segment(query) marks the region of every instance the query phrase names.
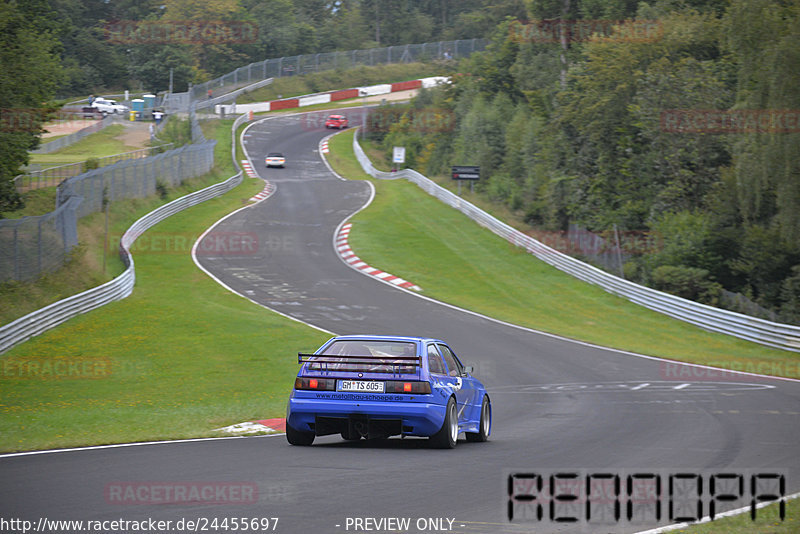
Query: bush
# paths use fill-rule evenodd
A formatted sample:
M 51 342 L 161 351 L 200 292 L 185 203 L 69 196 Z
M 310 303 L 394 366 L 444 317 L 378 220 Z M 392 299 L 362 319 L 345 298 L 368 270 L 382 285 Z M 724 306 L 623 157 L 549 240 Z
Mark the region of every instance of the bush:
M 656 268 L 652 274 L 652 283 L 654 288 L 684 298 L 713 306 L 718 304 L 720 294 L 722 287 L 717 283 L 711 280 L 707 270 L 698 268 L 684 266 L 663 265 Z
M 157 193 L 162 200 L 166 199 L 168 195 L 168 186 L 161 180 L 157 178 L 155 187 Z
M 99 168 L 99 161 L 96 157 L 91 157 L 83 162 L 82 167 L 82 172 L 87 172 Z
M 785 279 L 782 284 L 781 291 L 781 298 L 782 302 L 781 309 L 781 318 L 785 321 L 792 324 L 800 324 L 800 265 L 795 265 L 792 269 L 793 275 Z

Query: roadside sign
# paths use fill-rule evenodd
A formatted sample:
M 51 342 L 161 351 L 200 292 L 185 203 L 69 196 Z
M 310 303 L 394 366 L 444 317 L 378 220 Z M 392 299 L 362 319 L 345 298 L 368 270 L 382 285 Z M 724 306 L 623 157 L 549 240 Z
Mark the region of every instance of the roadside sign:
M 452 179 L 457 180 L 480 180 L 480 166 L 452 166 Z
M 395 146 L 393 149 L 393 163 L 405 163 L 405 154 L 406 150 L 405 147 L 399 147 Z

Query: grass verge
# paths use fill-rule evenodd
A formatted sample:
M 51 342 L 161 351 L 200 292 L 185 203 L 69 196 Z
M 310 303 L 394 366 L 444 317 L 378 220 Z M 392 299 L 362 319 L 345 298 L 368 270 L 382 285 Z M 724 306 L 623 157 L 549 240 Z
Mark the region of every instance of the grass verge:
M 708 523 L 695 525 L 682 529 L 671 531 L 677 534 L 781 534 L 792 534 L 800 532 L 800 525 L 798 521 L 800 517 L 800 499 L 796 499 L 786 502 L 785 518 L 781 521 L 778 504 L 773 504 L 757 510 L 756 521 L 752 520 L 750 514 L 746 513 L 731 517 L 722 518 Z
M 17 219 L 28 216 L 34 216 L 43 215 L 53 211 L 56 206 L 57 187 L 53 186 L 39 189 L 35 189 L 24 192 L 22 195 L 24 202 L 24 207 L 20 209 L 1 213 L 3 219 Z
M 333 87 L 343 89 L 365 85 L 383 83 L 387 83 L 387 80 L 401 81 L 430 76 L 443 75 L 455 68 L 440 61 L 430 63 L 404 63 L 369 66 L 361 66 L 349 69 L 337 69 L 297 76 L 282 77 L 275 79 L 273 83 L 240 96 L 237 100 L 239 104 L 272 100 L 326 91 Z
M 141 143 L 127 141 L 122 138 L 128 130 L 125 124 L 113 124 L 100 131 L 89 135 L 73 144 L 51 153 L 43 154 L 31 154 L 31 162 L 50 166 L 55 165 L 80 162 L 93 157 L 97 158 L 140 149 L 149 145 L 149 141 Z
M 7 282 L 0 285 L 0 324 L 6 324 L 42 307 L 105 282 L 122 272 L 123 267 L 116 251 L 116 244 L 110 239 L 105 274 L 103 265 L 105 216 L 101 213 L 94 213 L 78 220 L 78 233 L 80 244 L 73 252 L 69 262 L 60 269 L 30 282 Z M 132 199 L 111 204 L 109 211 L 109 236 L 118 240 L 121 235 L 136 219 L 166 202 L 225 179 L 235 173 L 230 157 L 230 128 L 233 121 L 222 121 L 210 137 L 218 140 L 215 152 L 215 166 L 211 173 L 187 181 L 180 187 L 170 191 L 166 197 L 160 198 L 156 196 L 143 199 Z M 26 208 L 20 212 L 8 213 L 9 217 L 35 214 L 36 210 L 53 211 L 55 204 L 55 187 L 26 192 Z
M 800 355 L 759 345 L 728 336 L 709 332 L 634 304 L 574 278 L 544 263 L 473 222 L 458 211 L 443 204 L 405 180 L 388 181 L 374 180 L 377 193 L 372 205 L 354 217 L 350 243 L 362 260 L 421 286 L 425 295 L 516 324 L 605 346 L 683 361 L 712 365 L 728 369 L 749 371 L 797 378 Z M 351 148 L 353 130 L 334 136 L 330 144 L 332 165 L 343 177 L 365 178 Z
M 280 316 L 227 291 L 196 268 L 189 253 L 194 238 L 221 217 L 239 207 L 264 185 L 260 180 L 246 179 L 242 185 L 225 195 L 175 215 L 143 234 L 152 245 L 157 237 L 185 238 L 186 248 L 135 251 L 137 282 L 132 296 L 76 318 L 9 351 L 1 357 L 0 451 L 58 448 L 82 445 L 208 436 L 211 429 L 247 420 L 282 416 L 297 364 L 287 347 L 315 348 L 327 338 L 325 334 Z M 136 208 L 134 217 L 153 208 L 143 202 Z M 115 226 L 115 232 L 122 232 L 130 223 L 130 217 Z M 220 149 L 229 163 L 230 140 Z M 230 139 L 230 121 L 224 133 Z

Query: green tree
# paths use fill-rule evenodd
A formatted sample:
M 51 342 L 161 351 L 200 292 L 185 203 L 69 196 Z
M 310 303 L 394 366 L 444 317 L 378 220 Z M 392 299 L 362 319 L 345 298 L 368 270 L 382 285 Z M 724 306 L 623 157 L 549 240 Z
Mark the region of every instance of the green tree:
M 28 151 L 38 146 L 42 130 L 41 125 L 51 108 L 46 104 L 60 81 L 62 71 L 58 55 L 60 49 L 53 26 L 53 16 L 44 0 L 29 0 L 23 3 L 11 2 L 0 3 L 0 101 L 4 107 L 0 124 L 0 213 L 20 207 L 22 203 L 12 179 L 29 160 Z
M 683 266 L 664 265 L 657 268 L 653 273 L 653 286 L 657 289 L 688 299 L 710 305 L 717 305 L 722 286 L 710 279 L 708 271 L 696 268 Z
M 796 110 L 800 99 L 800 0 L 779 1 L 775 0 L 733 0 L 725 18 L 727 46 L 739 65 L 736 109 L 773 110 Z M 777 225 L 780 235 L 795 247 L 800 247 L 800 133 L 784 133 L 773 127 L 766 132 L 737 135 L 733 145 L 740 203 L 744 219 L 751 223 Z

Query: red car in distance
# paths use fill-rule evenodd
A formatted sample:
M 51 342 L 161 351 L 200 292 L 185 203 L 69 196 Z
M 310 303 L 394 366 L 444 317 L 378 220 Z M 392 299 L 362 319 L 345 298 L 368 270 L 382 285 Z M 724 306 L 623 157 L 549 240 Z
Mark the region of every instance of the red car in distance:
M 325 123 L 325 128 L 335 128 L 340 129 L 348 127 L 348 119 L 343 115 L 330 115 Z

